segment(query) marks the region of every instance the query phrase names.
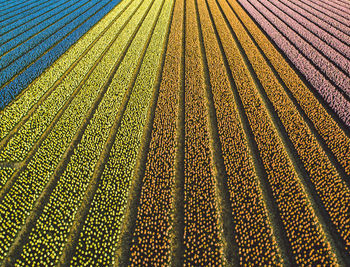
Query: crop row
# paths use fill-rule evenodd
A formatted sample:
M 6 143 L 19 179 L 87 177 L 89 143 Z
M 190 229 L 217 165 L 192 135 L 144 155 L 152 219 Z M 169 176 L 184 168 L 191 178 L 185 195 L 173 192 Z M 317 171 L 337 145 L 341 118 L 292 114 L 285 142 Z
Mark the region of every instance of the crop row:
M 137 2 L 130 6 L 130 11 L 123 13 L 114 23 L 110 25 L 105 33 L 90 49 L 86 54 L 76 65 L 52 92 L 40 105 L 20 129 L 17 130 L 16 134 L 12 136 L 8 143 L 0 153 L 0 160 L 17 161 L 23 160 L 26 155 L 44 132 L 57 115 L 61 108 L 65 106 L 65 103 L 69 103 L 69 99 L 73 97 L 80 89 L 83 85 L 86 79 L 88 79 L 91 73 L 102 58 L 103 58 L 104 52 L 117 37 L 116 33 L 117 33 L 123 28 L 124 24 L 132 13 L 137 7 Z
M 348 223 L 350 220 L 350 214 L 349 210 L 350 204 L 350 190 L 341 178 L 323 150 L 312 134 L 306 123 L 300 115 L 297 109 L 287 95 L 279 82 L 256 47 L 252 45 L 247 46 L 244 44 L 253 43 L 246 41 L 242 41 L 243 47 L 266 93 L 274 108 L 274 110 L 280 119 L 302 162 L 309 175 L 310 179 L 322 201 L 322 203 L 329 214 L 332 221 L 347 245 L 348 250 L 350 247 L 350 227 Z M 245 25 L 250 22 L 245 21 Z
M 342 54 L 348 58 L 350 57 L 350 52 L 346 43 L 341 41 L 309 20 L 311 18 L 308 18 L 306 12 L 300 14 L 292 9 L 296 7 L 293 3 L 284 3 L 280 1 L 270 0 L 270 2 L 291 17 L 300 25 L 301 25 L 324 41 L 327 44 L 338 51 L 336 54 L 340 54 L 335 57 L 334 61 L 339 66 L 343 64 L 347 63 L 342 69 L 348 73 L 349 73 L 349 64 L 347 58 L 344 63 L 338 64 L 337 61 L 342 58 Z M 315 42 L 311 41 L 312 45 L 318 45 L 317 41 Z M 334 51 L 331 49 L 326 49 L 327 54 L 329 54 L 328 51 Z M 331 53 L 329 58 L 334 57 Z M 334 27 L 330 28 L 334 30 Z
M 12 10 L 16 5 L 19 6 L 23 5 L 25 3 L 21 2 L 21 3 L 16 2 L 18 1 L 12 0 L 1 0 L 0 7 L 0 14 L 6 14 L 9 10 L 13 11 Z M 31 2 L 28 0 L 27 1 L 23 1 L 26 2 Z
M 227 175 L 227 188 L 230 194 L 231 205 L 235 228 L 235 240 L 238 246 L 239 265 L 278 265 L 281 261 L 276 242 L 272 234 L 272 230 L 263 198 L 257 177 L 255 173 L 246 138 L 242 128 L 229 79 L 226 71 L 223 59 L 215 33 L 210 21 L 210 17 L 205 0 L 201 0 L 198 4 L 209 71 L 211 86 L 218 125 L 217 125 L 225 167 Z M 212 13 L 219 31 L 226 43 L 231 41 L 227 36 L 229 30 L 226 25 L 220 12 L 216 5 L 211 5 Z
M 293 2 L 293 3 L 286 0 L 280 0 L 280 3 L 282 3 L 299 14 L 304 17 L 309 21 L 316 25 L 317 25 L 325 31 L 336 38 L 341 42 L 346 44 L 350 42 L 350 38 L 348 35 L 341 31 L 335 26 L 333 26 L 326 22 L 325 20 L 321 19 L 311 12 L 302 8 L 302 5 L 297 5 L 297 1 Z M 317 32 L 321 38 L 323 37 L 328 43 L 336 45 L 337 42 L 333 41 L 333 38 L 325 36 L 328 35 L 324 33 L 323 34 L 321 30 L 317 30 Z M 349 52 L 345 51 L 341 51 L 344 53 L 349 57 Z
M 10 167 L 0 167 L 0 191 L 1 189 L 5 184 L 8 178 L 14 173 L 15 169 L 14 169 Z
M 250 124 L 261 159 L 267 174 L 267 179 L 277 205 L 287 238 L 296 264 L 335 264 L 336 260 L 321 228 L 294 168 L 283 145 L 278 133 L 269 116 L 266 108 L 244 62 L 236 43 L 232 39 L 233 46 L 223 42 L 224 49 L 227 57 L 232 74 L 237 85 L 237 89 Z M 240 45 L 244 47 L 252 47 L 252 43 L 239 20 L 230 8 L 226 1 L 220 0 L 219 3 L 239 41 Z M 235 2 L 231 1 L 234 6 L 238 4 Z
M 96 3 L 92 4 L 88 2 L 81 7 L 82 10 L 78 9 L 67 15 L 66 19 L 59 20 L 54 24 L 43 31 L 34 35 L 35 36 L 2 56 L 0 62 L 0 66 L 2 69 L 1 73 L 0 86 L 2 86 L 10 80 L 19 72 L 42 55 L 45 51 L 58 42 L 68 33 L 74 30 L 84 19 L 89 17 L 97 11 L 101 6 Z M 61 13 L 63 13 L 72 11 L 68 9 Z M 7 46 L 11 41 L 0 48 L 0 49 Z M 105 0 L 102 4 L 104 4 L 109 0 Z
M 79 2 L 71 5 L 64 10 L 61 14 L 58 14 L 46 23 L 33 28 L 20 35 L 13 38 L 6 42 L 0 46 L 0 53 L 1 57 L 0 64 L 0 68 L 3 69 L 19 58 L 26 53 L 45 41 L 47 39 L 75 19 L 81 14 L 83 14 L 87 11 L 94 6 L 94 5 L 85 0 L 83 2 Z
M 332 14 L 334 17 L 335 15 L 340 18 L 341 18 L 345 21 L 349 20 L 348 19 L 348 13 L 345 9 L 347 8 L 344 8 L 340 9 L 334 6 L 337 4 L 328 1 L 325 4 L 323 1 L 315 0 L 308 0 L 309 4 L 316 7 L 323 12 L 327 12 L 327 14 Z
M 350 12 L 350 8 L 348 6 L 346 2 L 342 2 L 342 1 L 335 0 L 331 2 L 326 1 L 324 0 L 319 1 L 324 4 L 329 5 L 341 11 L 345 11 L 343 12 L 348 13 Z
M 51 11 L 60 6 L 66 3 L 70 2 L 70 0 L 60 0 L 54 3 L 47 2 L 39 6 L 37 10 L 33 10 L 29 13 L 22 17 L 18 14 L 10 19 L 8 19 L 1 23 L 2 27 L 0 31 L 0 36 L 2 36 L 2 40 L 0 42 L 2 44 L 13 38 L 17 36 L 16 32 L 17 32 L 19 27 L 29 29 L 37 24 L 33 24 L 34 21 L 40 22 L 44 20 L 50 16 L 54 15 L 55 13 Z M 11 39 L 11 34 L 7 34 L 12 31 L 14 32 Z M 4 34 L 6 37 L 6 33 L 9 38 L 4 38 Z M 42 19 L 39 17 L 42 16 Z M 28 24 L 28 26 L 25 25 Z
M 27 87 L 21 95 L 4 109 L 5 110 L 0 111 L 0 139 L 2 139 L 9 134 L 9 133 L 22 119 L 25 114 L 39 101 L 40 101 L 45 93 L 51 90 L 68 75 L 71 69 L 79 62 L 79 58 L 89 51 L 91 45 L 95 42 L 100 39 L 102 33 L 112 25 L 114 19 L 116 19 L 120 13 L 131 1 L 124 1 L 110 12 L 79 40 L 64 54 L 36 80 Z
M 21 3 L 16 2 L 18 1 L 12 0 L 1 0 L 0 14 L 6 14 L 10 10 L 11 12 L 13 8 L 17 6 L 15 5 L 20 6 L 24 4 L 22 1 Z M 28 0 L 23 2 L 25 2 L 25 3 L 29 3 L 30 1 Z
M 329 41 L 337 41 L 338 47 L 337 45 L 335 50 L 331 45 L 315 34 L 311 31 L 315 30 L 313 24 L 307 26 L 301 25 L 309 20 L 302 18 L 298 17 L 293 13 L 289 15 L 289 10 L 280 5 L 279 1 L 273 0 L 270 2 L 263 3 L 259 1 L 261 3 L 268 9 L 274 13 L 280 19 L 284 22 L 293 30 L 303 38 L 313 47 L 321 53 L 328 59 L 334 63 L 341 71 L 345 72 L 345 76 L 350 74 L 350 62 L 343 53 L 350 53 L 347 45 L 341 42 L 340 42 L 335 38 Z
M 19 14 L 27 15 L 31 13 L 33 9 L 39 8 L 43 3 L 48 2 L 48 0 L 42 0 L 40 1 L 29 1 L 29 3 L 23 4 L 25 3 L 21 3 L 13 6 L 8 6 L 2 11 L 1 18 L 0 22 L 3 23 L 3 21 L 7 21 L 6 20 L 15 16 L 19 16 Z
M 348 22 L 347 23 L 347 19 L 341 16 L 335 12 L 330 11 L 329 8 L 330 7 L 325 8 L 311 1 L 299 0 L 300 1 L 308 6 L 309 10 L 311 8 L 316 10 L 320 12 L 345 25 L 346 26 Z
M 60 12 L 74 4 L 70 0 L 61 0 L 56 3 L 48 5 L 47 7 L 43 8 L 38 12 L 32 14 L 11 24 L 4 28 L 0 33 L 1 38 L 0 45 L 2 46 L 6 43 L 10 41 L 15 45 L 11 48 L 9 50 L 13 49 L 17 46 L 21 45 L 22 42 L 17 42 L 17 44 L 12 41 L 16 38 L 20 39 L 21 36 L 26 36 L 27 39 L 24 39 L 23 42 L 32 37 L 32 35 L 28 35 L 24 33 L 30 31 L 35 34 L 43 30 L 57 20 L 63 17 L 63 16 L 56 17 L 57 15 Z M 55 21 L 51 19 L 57 17 Z
M 41 259 L 44 263 L 49 265 L 57 263 L 60 254 L 67 239 L 68 232 L 73 223 L 74 218 L 83 198 L 86 189 L 93 175 L 96 164 L 101 154 L 114 121 L 117 114 L 127 86 L 119 86 L 110 86 L 104 95 L 100 104 L 84 133 L 80 142 L 74 152 L 66 169 L 60 177 L 57 185 L 50 196 L 48 202 L 30 234 L 19 259 L 18 263 L 26 265 L 30 260 Z M 101 66 L 101 72 L 98 76 L 102 85 L 108 79 L 103 72 L 109 66 L 113 66 L 120 56 L 121 57 L 128 41 L 135 31 L 137 25 L 145 14 L 150 1 L 143 1 L 137 13 L 134 14 L 118 40 L 115 42 L 115 46 L 104 56 L 104 60 L 98 65 Z M 48 255 L 56 255 L 56 257 L 48 257 Z M 114 79 L 121 78 L 118 74 Z M 52 242 L 53 237 L 57 242 Z M 130 77 L 125 83 L 129 83 Z M 111 85 L 115 85 L 114 81 Z
M 348 39 L 349 37 L 350 31 L 349 27 L 345 26 L 347 25 L 336 20 L 330 16 L 321 12 L 318 10 L 314 8 L 309 6 L 303 2 L 299 0 L 298 0 L 293 3 L 296 5 L 300 8 L 305 12 L 309 13 L 316 17 L 320 20 L 324 21 L 328 28 L 332 28 L 334 27 L 337 31 L 341 33 L 341 36 L 347 36 Z
M 55 35 L 55 38 L 63 39 L 58 43 L 43 54 L 40 54 L 40 56 L 36 61 L 31 63 L 26 69 L 21 71 L 18 75 L 11 79 L 11 81 L 0 90 L 0 109 L 2 109 L 16 96 L 41 74 L 42 74 L 47 67 L 48 67 L 57 59 L 73 44 L 82 36 L 94 25 L 110 11 L 120 0 L 110 0 L 107 4 L 101 7 L 92 14 L 86 18 L 86 20 L 80 23 L 74 31 L 70 32 L 66 32 L 66 35 L 62 36 Z M 61 30 L 63 32 L 65 28 Z M 75 21 L 75 23 L 79 21 Z
M 248 2 L 256 8 L 265 18 L 267 20 L 289 40 L 300 52 L 302 54 L 320 69 L 324 75 L 334 82 L 336 86 L 342 90 L 348 96 L 350 96 L 350 77 L 345 74 L 341 71 L 331 62 L 326 58 L 317 50 L 301 37 L 295 31 L 301 30 L 296 23 L 293 24 L 289 23 L 291 27 L 290 28 L 287 24 L 288 17 L 283 17 L 283 19 L 278 18 L 275 14 L 279 12 L 272 6 L 266 8 L 260 1 L 256 0 L 251 0 L 247 1 L 240 1 L 243 2 Z M 331 53 L 335 53 L 322 46 L 323 41 L 317 40 L 304 32 L 303 36 L 308 39 L 311 44 L 315 46 L 319 49 L 322 48 L 323 52 L 329 54 L 327 55 L 332 58 Z M 336 61 L 337 64 L 341 64 L 342 60 L 345 60 L 343 66 L 348 73 L 349 71 L 349 62 L 343 58 Z
M 156 266 L 163 266 L 169 264 L 170 260 L 172 219 L 172 212 L 174 209 L 174 203 L 173 194 L 175 182 L 175 161 L 177 142 L 177 121 L 179 110 L 179 99 L 182 85 L 181 76 L 181 68 L 184 10 L 184 1 L 180 0 L 176 0 L 173 15 L 169 36 L 164 65 L 162 72 L 162 79 L 160 84 L 159 93 L 147 159 L 145 174 L 142 179 L 142 187 L 135 228 L 132 241 L 130 261 L 130 265 L 137 265 L 142 264 Z
M 345 1 L 341 1 L 335 0 L 331 2 L 326 1 L 322 0 L 321 2 L 332 5 L 333 6 L 341 10 L 343 10 L 347 13 L 350 13 L 350 9 L 347 2 Z
M 112 69 L 112 64 L 109 65 L 99 64 L 93 71 L 90 77 L 85 83 L 59 119 L 50 133 L 40 146 L 28 164 L 19 175 L 13 185 L 0 203 L 0 210 L 1 214 L 0 225 L 0 231 L 4 234 L 0 239 L 0 245 L 1 255 L 4 255 L 10 244 L 24 222 L 35 202 L 41 194 L 58 164 L 62 156 L 71 143 L 74 136 L 83 122 L 86 115 L 101 90 L 103 86 L 100 79 L 105 80 Z M 108 57 L 103 58 L 103 60 L 109 60 L 115 56 L 116 50 L 112 49 Z M 119 40 L 114 42 L 116 47 L 122 42 Z M 13 209 L 15 204 L 15 212 Z
M 201 51 L 199 35 L 198 20 L 196 12 L 194 0 L 188 0 L 185 5 L 186 11 L 185 45 L 185 113 L 184 181 L 184 265 L 223 265 L 223 244 L 221 240 L 221 231 L 219 223 L 219 209 L 216 198 L 216 183 L 210 149 L 208 123 L 208 114 L 206 105 L 205 92 L 206 88 L 204 76 L 204 70 Z
M 1 3 L 1 7 L 0 12 L 1 14 L 8 9 L 9 9 L 17 4 L 18 4 L 18 2 L 15 0 L 2 0 L 0 1 Z M 20 4 L 24 4 L 22 3 L 20 3 Z M 24 2 L 26 2 L 25 0 Z
M 243 12 L 239 11 L 240 17 L 243 21 L 257 43 L 273 66 L 276 71 L 297 101 L 300 106 L 314 125 L 316 129 L 345 170 L 345 172 L 350 176 L 350 140 L 340 128 L 337 124 L 322 106 L 315 97 L 301 80 L 295 72 L 288 64 L 283 57 L 268 40 L 265 35 L 261 32 L 255 24 L 250 21 L 247 15 Z
M 273 40 L 295 66 L 306 78 L 310 83 L 344 122 L 345 124 L 350 126 L 350 104 L 344 97 L 311 63 L 279 32 L 247 1 L 238 0 L 246 10 Z
M 140 31 L 142 38 L 133 44 L 133 50 L 128 50 L 128 64 L 135 64 L 135 53 L 144 42 L 148 31 L 153 28 L 153 33 L 143 59 L 133 88 L 119 127 L 116 133 L 116 137 L 108 157 L 108 160 L 104 169 L 85 221 L 81 231 L 75 254 L 72 259 L 71 265 L 76 266 L 80 266 L 85 263 L 92 265 L 100 264 L 105 266 L 110 265 L 114 262 L 114 253 L 120 237 L 121 225 L 123 219 L 133 175 L 133 170 L 142 139 L 142 134 L 147 118 L 148 109 L 154 93 L 154 89 L 158 75 L 158 68 L 160 68 L 163 49 L 163 44 L 166 36 L 173 3 L 172 1 L 163 1 L 162 5 L 159 0 L 157 0 L 154 5 L 161 10 L 152 9 L 149 14 L 149 19 L 142 24 Z M 153 19 L 159 17 L 154 28 L 152 27 Z
M 31 19 L 36 18 L 35 14 L 44 14 L 50 9 L 46 9 L 50 4 L 49 0 L 48 2 L 45 2 L 33 10 L 29 12 L 23 17 L 21 17 L 21 15 L 14 11 L 14 15 L 10 18 L 8 18 L 0 22 L 0 25 L 2 25 L 2 27 L 0 31 L 0 36 L 8 32 L 12 29 L 17 28 L 17 27 L 26 23 L 30 22 Z M 63 0 L 59 0 L 61 1 L 58 1 L 58 4 L 61 4 Z M 44 13 L 40 12 L 41 9 L 43 9 Z M 56 4 L 51 4 L 55 8 Z M 70 0 L 64 0 L 66 2 Z M 2 39 L 0 43 L 3 43 Z

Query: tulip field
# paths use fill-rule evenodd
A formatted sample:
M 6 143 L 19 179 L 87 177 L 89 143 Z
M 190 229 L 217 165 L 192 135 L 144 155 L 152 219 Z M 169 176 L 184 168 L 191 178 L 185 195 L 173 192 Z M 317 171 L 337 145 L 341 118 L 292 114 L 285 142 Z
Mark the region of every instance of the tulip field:
M 350 0 L 343 0 L 21 0 L 0 0 L 0 266 L 350 266 Z

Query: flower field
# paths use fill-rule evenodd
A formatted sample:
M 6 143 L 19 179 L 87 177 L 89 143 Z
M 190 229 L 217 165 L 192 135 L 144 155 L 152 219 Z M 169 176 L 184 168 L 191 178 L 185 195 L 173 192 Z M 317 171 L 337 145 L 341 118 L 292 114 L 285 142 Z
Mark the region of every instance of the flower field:
M 350 2 L 346 0 L 85 0 L 22 0 L 0 0 L 0 266 L 350 266 Z

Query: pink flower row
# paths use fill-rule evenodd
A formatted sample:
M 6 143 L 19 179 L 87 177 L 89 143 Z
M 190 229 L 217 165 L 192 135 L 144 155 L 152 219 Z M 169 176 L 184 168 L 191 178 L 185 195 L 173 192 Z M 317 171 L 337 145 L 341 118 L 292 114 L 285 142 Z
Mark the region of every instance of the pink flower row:
M 278 19 L 270 12 L 263 12 L 264 8 L 258 1 L 251 1 L 254 5 L 254 6 L 247 0 L 238 0 L 244 8 L 254 19 L 270 37 L 275 43 L 285 54 L 295 66 L 305 77 L 308 81 L 317 91 L 329 105 L 338 115 L 346 125 L 350 126 L 350 103 L 345 98 L 325 77 L 320 71 L 318 71 L 304 55 L 300 53 L 292 43 L 274 27 L 275 26 L 270 23 L 279 24 L 280 29 L 285 30 L 290 38 L 297 44 L 302 41 L 306 43 L 302 38 L 296 38 L 296 34 L 287 27 L 282 21 Z M 317 59 L 313 51 L 307 47 L 309 50 L 304 51 L 306 55 L 310 56 L 311 60 Z M 271 22 L 266 19 L 261 13 L 269 14 Z M 336 78 L 340 77 L 336 75 L 340 72 L 334 74 Z M 348 86 L 347 90 L 349 93 L 350 89 Z

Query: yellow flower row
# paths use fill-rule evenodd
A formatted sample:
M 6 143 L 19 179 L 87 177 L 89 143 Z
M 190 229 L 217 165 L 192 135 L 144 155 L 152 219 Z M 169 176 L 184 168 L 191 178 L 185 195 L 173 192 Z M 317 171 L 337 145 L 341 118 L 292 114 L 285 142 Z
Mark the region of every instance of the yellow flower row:
M 66 53 L 65 53 L 41 75 L 35 80 L 14 100 L 0 112 L 0 139 L 3 139 L 21 120 L 34 105 L 52 88 L 56 86 L 60 81 L 63 78 L 69 73 L 73 64 L 77 63 L 77 61 L 85 52 L 89 50 L 91 45 L 103 32 L 110 25 L 129 4 L 131 0 L 127 0 L 121 2 L 93 27 L 81 38 L 76 43 L 70 47 Z
M 5 184 L 6 182 L 10 177 L 14 172 L 16 170 L 10 167 L 0 167 L 0 191 L 1 189 Z
M 133 2 L 130 6 L 127 12 L 123 12 L 113 23 L 86 54 L 63 79 L 54 89 L 50 95 L 42 102 L 26 122 L 17 131 L 14 136 L 12 136 L 7 145 L 0 154 L 0 160 L 19 161 L 23 160 L 27 153 L 31 150 L 33 146 L 48 127 L 50 127 L 50 123 L 55 119 L 60 110 L 70 103 L 70 101 L 81 89 L 91 73 L 100 61 L 104 52 L 116 38 L 116 34 L 122 29 L 124 22 L 128 20 L 130 15 L 135 8 L 137 8 L 137 2 Z
M 77 245 L 76 252 L 71 262 L 72 266 L 80 266 L 84 264 L 93 265 L 100 265 L 107 266 L 113 264 L 114 260 L 114 252 L 120 238 L 121 226 L 123 219 L 133 175 L 134 167 L 142 139 L 142 132 L 147 120 L 147 112 L 154 95 L 154 89 L 158 75 L 158 69 L 161 65 L 161 61 L 163 49 L 163 45 L 167 32 L 173 1 L 164 1 L 156 0 L 152 8 L 140 28 L 140 39 L 133 43 L 128 51 L 128 64 L 137 64 L 138 62 L 134 57 L 143 46 L 144 42 L 147 38 L 149 31 L 153 28 L 151 24 L 155 24 L 154 30 L 140 67 L 137 77 L 119 127 L 111 151 L 96 192 L 93 199 Z M 157 21 L 153 20 L 159 16 Z M 129 69 L 124 69 L 123 72 L 127 71 Z
M 81 89 L 68 106 L 47 137 L 40 146 L 27 165 L 18 176 L 15 182 L 3 199 L 0 203 L 0 211 L 1 215 L 0 222 L 0 231 L 4 234 L 0 239 L 0 251 L 1 257 L 5 256 L 9 247 L 29 214 L 29 212 L 45 188 L 48 182 L 51 182 L 58 177 L 52 176 L 59 162 L 72 141 L 87 115 L 90 108 L 94 104 L 99 93 L 103 88 L 103 82 L 107 79 L 109 74 L 112 70 L 115 55 L 122 52 L 122 44 L 126 45 L 127 41 L 124 36 L 119 36 L 111 46 L 103 58 L 101 63 L 96 66 L 88 80 L 87 79 Z M 124 25 L 125 21 L 118 21 Z M 127 32 L 127 36 L 131 36 L 130 32 Z M 133 14 L 130 11 L 129 15 Z
M 60 177 L 57 185 L 53 191 L 43 212 L 36 223 L 24 247 L 18 262 L 25 265 L 29 259 L 42 259 L 42 261 L 49 265 L 57 263 L 67 238 L 68 233 L 83 199 L 85 191 L 90 181 L 93 183 L 97 181 L 91 181 L 98 160 L 106 143 L 111 128 L 119 110 L 125 91 L 131 79 L 133 72 L 122 67 L 126 64 L 122 64 L 114 77 L 112 82 L 103 97 L 93 117 L 89 123 L 80 142 L 75 150 L 65 171 Z M 97 67 L 101 70 L 96 77 L 101 85 L 105 83 L 109 78 L 109 69 L 113 67 L 126 50 L 129 41 L 137 30 L 137 25 L 142 22 L 142 18 L 145 14 L 152 1 L 138 1 L 141 5 L 135 14 L 133 14 L 123 31 Z M 144 35 L 139 33 L 136 38 L 143 39 Z M 137 59 L 141 55 L 135 54 L 133 60 Z M 53 237 L 60 241 L 52 242 Z M 51 257 L 48 255 L 56 255 L 56 257 Z M 124 84 L 119 81 L 125 80 Z M 44 250 L 41 248 L 45 246 Z

